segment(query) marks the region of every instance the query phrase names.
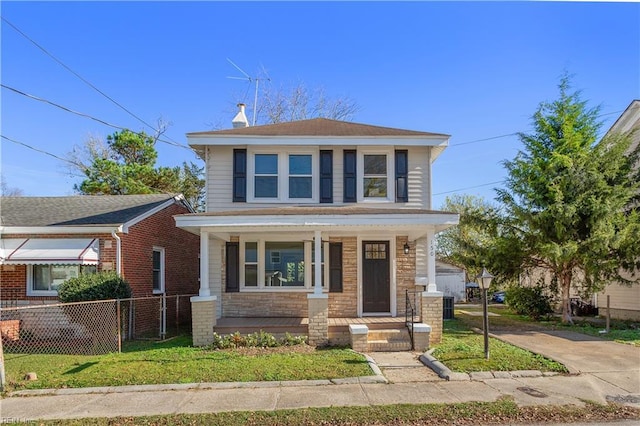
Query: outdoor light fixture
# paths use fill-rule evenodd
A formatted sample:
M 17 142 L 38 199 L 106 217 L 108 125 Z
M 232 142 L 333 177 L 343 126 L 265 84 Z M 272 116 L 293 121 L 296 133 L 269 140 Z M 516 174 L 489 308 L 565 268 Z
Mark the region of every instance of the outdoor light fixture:
M 487 292 L 494 276 L 492 275 L 483 267 L 482 273 L 476 277 L 477 282 L 482 291 L 483 295 L 483 323 L 484 345 L 485 359 L 489 359 L 488 327 L 488 307 Z
M 405 256 L 406 255 L 408 255 L 410 250 L 410 246 L 409 246 L 408 242 L 405 242 L 404 246 L 403 247 Z

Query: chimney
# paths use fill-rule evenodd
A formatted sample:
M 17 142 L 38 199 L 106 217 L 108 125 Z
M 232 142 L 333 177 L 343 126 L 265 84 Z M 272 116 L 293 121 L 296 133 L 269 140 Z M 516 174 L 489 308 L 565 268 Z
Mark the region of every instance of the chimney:
M 242 128 L 249 127 L 249 124 L 247 118 L 245 114 L 245 104 L 241 103 L 237 104 L 237 105 L 239 109 L 238 113 L 236 115 L 233 119 L 232 122 L 233 128 Z

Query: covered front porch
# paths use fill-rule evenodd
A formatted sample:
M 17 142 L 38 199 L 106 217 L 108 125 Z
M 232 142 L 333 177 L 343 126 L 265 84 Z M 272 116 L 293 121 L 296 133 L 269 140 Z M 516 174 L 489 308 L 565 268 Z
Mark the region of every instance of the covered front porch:
M 375 329 L 379 323 L 385 323 L 388 330 L 404 327 L 405 291 L 425 293 L 440 300 L 440 310 L 423 309 L 424 317 L 428 316 L 436 335 L 441 330 L 442 296 L 435 285 L 435 234 L 457 222 L 457 214 L 413 209 L 379 209 L 345 206 L 341 207 L 290 207 L 196 214 L 176 217 L 177 225 L 201 236 L 201 283 L 199 296 L 192 299 L 194 339 L 206 345 L 209 334 L 224 328 L 232 333 L 240 329 L 276 327 L 288 332 L 305 330 L 311 344 L 345 344 L 350 331 Z M 419 305 L 425 306 L 424 297 L 420 297 Z

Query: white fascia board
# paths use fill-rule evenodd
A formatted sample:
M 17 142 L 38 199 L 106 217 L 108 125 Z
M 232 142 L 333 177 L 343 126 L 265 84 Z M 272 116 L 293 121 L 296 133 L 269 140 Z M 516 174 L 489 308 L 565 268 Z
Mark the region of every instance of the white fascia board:
M 315 216 L 309 215 L 285 215 L 263 216 L 186 216 L 176 217 L 176 226 L 181 227 L 204 227 L 213 229 L 220 228 L 259 227 L 296 227 L 357 226 L 390 226 L 449 225 L 456 225 L 459 221 L 459 214 L 445 214 L 421 215 L 422 214 L 358 215 L 319 215 Z
M 408 136 L 380 137 L 360 136 L 356 137 L 330 136 L 321 137 L 289 136 L 252 136 L 254 135 L 240 136 L 221 135 L 214 137 L 210 135 L 195 135 L 193 136 L 188 136 L 188 142 L 191 147 L 209 146 L 301 146 L 413 146 L 431 146 L 446 147 L 449 141 L 449 137 L 437 136 Z
M 155 207 L 134 218 L 127 222 L 122 225 L 122 232 L 128 233 L 130 227 L 153 215 L 170 206 L 177 202 L 184 202 L 188 209 L 189 206 L 184 199 L 183 195 L 178 195 Z
M 37 226 L 33 227 L 25 226 L 0 226 L 0 235 L 27 234 L 41 234 L 45 235 L 56 234 L 100 234 L 116 232 L 122 232 L 122 226 Z

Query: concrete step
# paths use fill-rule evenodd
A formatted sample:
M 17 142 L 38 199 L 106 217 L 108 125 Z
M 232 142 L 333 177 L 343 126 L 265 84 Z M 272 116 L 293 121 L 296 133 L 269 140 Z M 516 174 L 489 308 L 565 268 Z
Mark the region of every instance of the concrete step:
M 406 351 L 411 350 L 411 345 L 410 336 L 407 329 L 395 329 L 388 329 L 370 330 L 368 336 L 368 342 L 369 351 L 374 352 Z

